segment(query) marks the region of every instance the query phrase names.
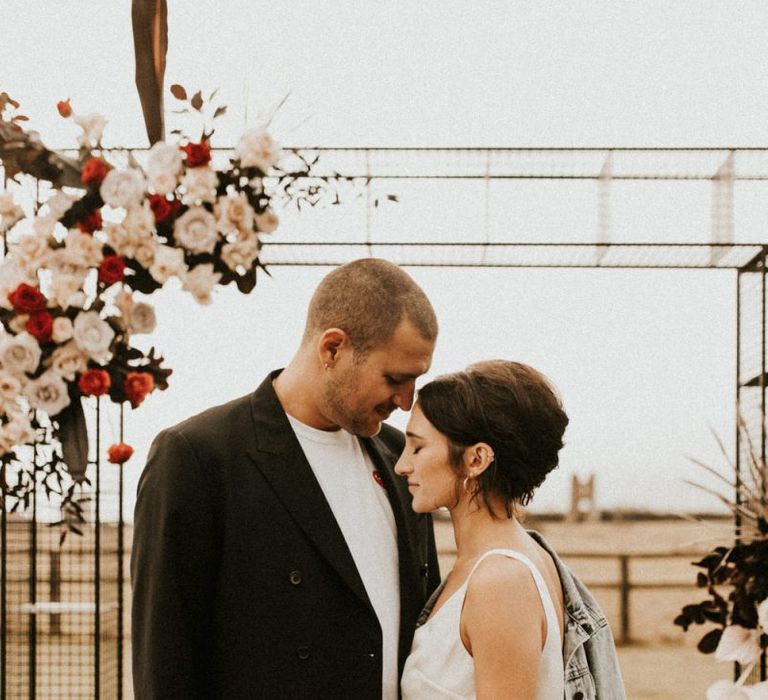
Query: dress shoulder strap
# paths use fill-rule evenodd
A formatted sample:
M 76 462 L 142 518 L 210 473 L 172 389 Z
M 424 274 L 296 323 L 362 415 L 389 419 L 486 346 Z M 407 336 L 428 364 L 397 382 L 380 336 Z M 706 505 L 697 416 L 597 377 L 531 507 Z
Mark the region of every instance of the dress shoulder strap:
M 474 572 L 482 562 L 487 558 L 494 555 L 500 555 L 517 560 L 524 564 L 529 569 L 531 573 L 539 593 L 547 620 L 547 628 L 557 624 L 557 615 L 554 603 L 542 574 L 533 562 L 525 555 L 517 550 L 501 548 L 487 550 L 482 554 L 474 565 L 463 585 L 467 588 Z M 550 638 L 549 633 L 546 638 Z M 466 597 L 466 589 L 464 594 Z

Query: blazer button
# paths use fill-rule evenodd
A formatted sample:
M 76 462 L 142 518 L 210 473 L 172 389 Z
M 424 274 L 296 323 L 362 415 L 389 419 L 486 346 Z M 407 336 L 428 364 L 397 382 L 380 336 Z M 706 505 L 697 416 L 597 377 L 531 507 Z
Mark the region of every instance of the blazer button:
M 290 573 L 290 580 L 291 584 L 297 586 L 302 582 L 302 576 L 300 571 L 296 570 Z
M 297 653 L 298 658 L 302 660 L 308 660 L 311 654 L 309 646 L 303 646 L 298 648 Z

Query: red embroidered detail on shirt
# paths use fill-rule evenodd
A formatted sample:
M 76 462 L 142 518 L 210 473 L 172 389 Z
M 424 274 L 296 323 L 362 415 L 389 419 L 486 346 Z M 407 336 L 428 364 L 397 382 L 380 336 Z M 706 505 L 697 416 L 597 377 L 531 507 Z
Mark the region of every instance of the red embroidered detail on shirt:
M 372 475 L 374 479 L 379 486 L 385 490 L 386 490 L 386 486 L 378 470 L 374 469 L 372 471 Z

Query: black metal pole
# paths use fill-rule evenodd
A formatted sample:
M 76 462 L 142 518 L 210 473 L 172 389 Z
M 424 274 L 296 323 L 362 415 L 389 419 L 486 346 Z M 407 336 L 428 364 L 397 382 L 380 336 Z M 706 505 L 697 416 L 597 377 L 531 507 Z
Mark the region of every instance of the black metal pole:
M 119 474 L 118 530 L 117 534 L 118 540 L 117 552 L 118 606 L 117 661 L 118 677 L 117 682 L 118 700 L 123 700 L 123 681 L 124 619 L 124 597 L 123 593 L 124 579 L 124 521 L 123 512 L 124 490 L 124 463 L 118 464 Z M 121 402 L 119 412 L 119 442 L 124 442 L 124 404 Z
M 741 503 L 741 451 L 742 439 L 741 432 L 742 428 L 741 419 L 741 357 L 742 335 L 741 313 L 742 279 L 743 271 L 739 269 L 737 273 L 736 306 L 736 364 L 735 371 L 736 405 L 735 486 L 735 503 L 738 507 Z M 735 538 L 735 543 L 739 544 L 741 540 L 741 529 L 742 521 L 740 513 L 737 509 L 734 516 Z
M 766 491 L 766 476 L 765 472 L 766 456 L 766 331 L 766 252 L 763 248 L 760 267 L 761 317 L 760 325 L 761 341 L 760 382 L 761 401 L 760 399 L 761 417 L 761 500 L 765 503 Z M 760 681 L 766 680 L 766 654 L 764 649 L 760 659 Z
M 33 460 L 31 501 L 32 499 L 32 516 L 30 524 L 30 551 L 29 600 L 31 607 L 28 623 L 29 627 L 29 651 L 28 655 L 29 673 L 29 699 L 34 700 L 36 696 L 36 676 L 37 668 L 36 664 L 37 640 L 37 613 L 36 609 L 37 601 L 37 462 L 38 446 L 36 441 L 33 445 Z
M 96 397 L 96 404 L 95 479 L 95 527 L 94 564 L 94 655 L 94 699 L 98 700 L 100 696 L 100 676 L 101 666 L 100 662 L 101 644 L 101 547 L 100 510 L 100 498 L 101 494 L 100 483 L 101 452 L 100 433 L 101 424 L 100 415 L 100 398 Z
M 741 503 L 741 450 L 742 446 L 741 397 L 741 354 L 742 338 L 741 309 L 742 281 L 743 269 L 737 271 L 736 282 L 736 363 L 735 372 L 736 406 L 735 465 L 735 493 L 734 502 L 738 507 Z M 738 508 L 734 512 L 734 541 L 737 546 L 741 541 L 741 531 L 742 519 Z M 741 667 L 740 663 L 734 663 L 733 676 L 734 682 L 741 676 Z
M 2 502 L 0 506 L 0 539 L 2 551 L 2 558 L 0 569 L 0 700 L 5 700 L 7 686 L 6 681 L 7 665 L 6 660 L 7 648 L 7 568 L 9 559 L 7 548 L 7 514 L 6 507 L 7 485 L 7 464 L 4 459 L 0 471 L 0 487 L 2 491 Z

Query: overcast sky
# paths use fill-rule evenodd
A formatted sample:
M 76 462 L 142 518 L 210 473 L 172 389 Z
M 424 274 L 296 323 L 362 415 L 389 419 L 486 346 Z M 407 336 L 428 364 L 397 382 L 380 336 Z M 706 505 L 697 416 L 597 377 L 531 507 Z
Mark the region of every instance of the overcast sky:
M 219 91 L 229 110 L 218 126 L 213 145 L 233 146 L 240 132 L 285 95 L 291 95 L 274 120 L 272 132 L 283 144 L 314 146 L 760 146 L 766 144 L 768 105 L 765 60 L 768 14 L 764 2 L 355 2 L 266 3 L 254 0 L 169 3 L 169 45 L 166 82 Z M 540 509 L 566 509 L 570 473 L 597 473 L 598 505 L 677 510 L 714 508 L 714 502 L 680 481 L 700 474 L 685 458 L 690 454 L 726 469 L 708 432 L 708 424 L 733 445 L 735 282 L 733 272 L 495 270 L 411 270 L 435 304 L 442 328 L 432 374 L 449 371 L 487 357 L 518 359 L 542 369 L 560 387 L 571 420 L 560 470 L 550 478 L 533 504 Z M 325 269 L 276 268 L 249 297 L 221 289 L 213 306 L 202 308 L 172 285 L 154 296 L 160 324 L 146 344 L 156 345 L 174 370 L 169 391 L 153 395 L 140 410 L 129 414 L 127 438 L 138 450 L 127 470 L 132 494 L 152 434 L 207 406 L 251 391 L 271 368 L 289 361 L 300 336 L 307 300 Z M 105 145 L 146 146 L 146 138 L 135 88 L 129 2 L 3 0 L 0 86 L 19 101 L 46 143 L 64 148 L 74 145 L 77 128 L 56 115 L 55 101 L 70 96 L 77 112 L 101 112 L 108 118 Z M 614 215 L 617 240 L 708 240 L 709 188 L 702 189 L 618 190 Z M 553 186 L 530 190 L 518 189 L 493 201 L 494 224 L 529 242 L 554 231 L 573 240 L 594 240 L 594 189 L 572 191 L 569 198 Z M 483 195 L 471 192 L 461 213 L 451 192 L 437 189 L 429 207 L 404 183 L 398 210 L 373 214 L 378 227 L 399 226 L 408 238 L 438 234 L 463 214 L 472 230 Z M 737 239 L 759 240 L 768 210 L 768 191 L 760 185 L 737 191 Z M 332 235 L 329 216 L 318 211 L 301 219 L 286 213 L 279 240 L 313 230 L 320 241 Z M 360 203 L 349 203 L 348 225 L 356 226 Z

